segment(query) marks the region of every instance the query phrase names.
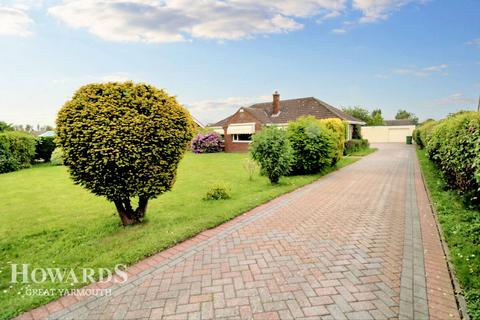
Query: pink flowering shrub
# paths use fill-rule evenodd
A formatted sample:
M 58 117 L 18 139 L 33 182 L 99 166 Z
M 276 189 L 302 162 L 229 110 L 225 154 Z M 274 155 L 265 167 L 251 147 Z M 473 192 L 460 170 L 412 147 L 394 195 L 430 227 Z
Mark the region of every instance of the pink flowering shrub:
M 191 143 L 191 148 L 194 153 L 211 153 L 220 152 L 224 150 L 224 143 L 221 138 L 216 132 L 210 132 L 205 134 L 200 133 L 196 136 L 194 138 Z

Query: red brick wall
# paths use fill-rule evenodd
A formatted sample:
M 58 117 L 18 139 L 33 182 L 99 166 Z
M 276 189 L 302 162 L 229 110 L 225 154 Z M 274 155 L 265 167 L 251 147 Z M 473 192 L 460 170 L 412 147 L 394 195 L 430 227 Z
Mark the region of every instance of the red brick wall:
M 261 130 L 261 123 L 249 113 L 245 111 L 243 112 L 237 111 L 237 113 L 232 116 L 227 123 L 223 127 L 225 133 L 226 133 L 228 125 L 232 123 L 255 123 L 255 128 L 257 132 Z M 247 152 L 250 144 L 243 142 L 232 142 L 232 135 L 225 134 L 225 152 Z

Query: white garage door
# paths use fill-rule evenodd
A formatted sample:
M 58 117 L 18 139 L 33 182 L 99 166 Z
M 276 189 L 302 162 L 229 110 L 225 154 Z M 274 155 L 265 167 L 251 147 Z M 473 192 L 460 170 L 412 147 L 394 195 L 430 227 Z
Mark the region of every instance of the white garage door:
M 386 143 L 390 142 L 401 143 L 406 143 L 406 137 L 412 135 L 415 126 L 365 126 L 361 128 L 361 133 L 364 139 L 368 139 L 370 143 Z
M 389 128 L 388 133 L 388 142 L 404 142 L 404 144 L 406 140 L 406 136 L 411 135 L 410 129 L 406 128 Z

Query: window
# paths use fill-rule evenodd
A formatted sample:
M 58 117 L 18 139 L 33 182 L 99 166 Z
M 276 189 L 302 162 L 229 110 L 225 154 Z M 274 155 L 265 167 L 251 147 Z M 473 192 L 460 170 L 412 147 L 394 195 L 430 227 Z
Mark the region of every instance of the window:
M 233 134 L 232 137 L 233 142 L 251 142 L 251 140 L 252 134 Z

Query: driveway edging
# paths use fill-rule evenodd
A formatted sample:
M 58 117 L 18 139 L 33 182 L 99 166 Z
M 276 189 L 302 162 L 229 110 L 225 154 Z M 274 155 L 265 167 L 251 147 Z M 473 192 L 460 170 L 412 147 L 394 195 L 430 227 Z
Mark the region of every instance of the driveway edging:
M 462 319 L 466 320 L 470 320 L 470 318 L 465 298 L 463 294 L 463 290 L 460 285 L 456 278 L 454 265 L 451 262 L 451 258 L 450 253 L 447 242 L 446 242 L 442 228 L 438 219 L 438 213 L 433 203 L 430 191 L 427 186 L 426 180 L 423 172 L 419 163 L 418 157 L 415 152 L 416 163 L 422 182 L 424 191 L 425 191 L 428 200 L 428 204 L 431 211 L 440 240 L 441 246 L 444 254 L 451 283 L 453 287 L 454 294 L 457 305 L 458 310 Z

